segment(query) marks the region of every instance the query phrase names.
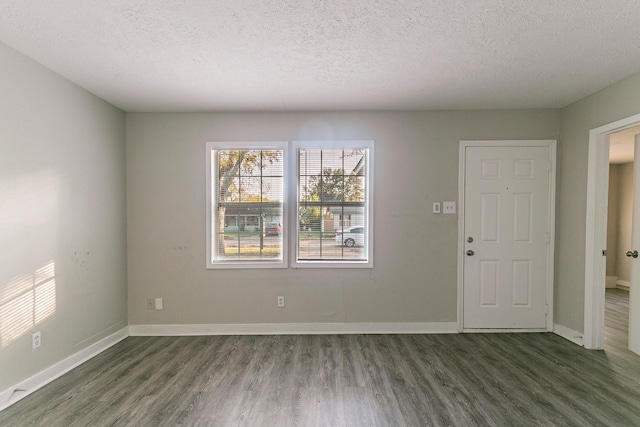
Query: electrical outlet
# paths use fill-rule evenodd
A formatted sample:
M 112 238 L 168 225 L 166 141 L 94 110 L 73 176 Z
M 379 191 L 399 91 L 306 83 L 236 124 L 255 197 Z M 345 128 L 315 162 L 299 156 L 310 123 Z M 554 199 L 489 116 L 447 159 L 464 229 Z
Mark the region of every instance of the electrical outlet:
M 285 306 L 285 300 L 284 296 L 278 296 L 277 299 L 277 306 L 281 308 Z
M 163 308 L 163 298 L 155 298 L 155 309 L 158 310 L 162 310 Z
M 146 303 L 146 305 L 147 309 L 151 309 L 151 310 L 155 309 L 155 300 L 152 298 L 147 298 Z
M 455 214 L 456 212 L 456 202 L 454 201 L 449 201 L 447 202 L 443 202 L 443 214 Z
M 41 332 L 39 331 L 32 334 L 32 350 L 35 350 L 41 346 Z

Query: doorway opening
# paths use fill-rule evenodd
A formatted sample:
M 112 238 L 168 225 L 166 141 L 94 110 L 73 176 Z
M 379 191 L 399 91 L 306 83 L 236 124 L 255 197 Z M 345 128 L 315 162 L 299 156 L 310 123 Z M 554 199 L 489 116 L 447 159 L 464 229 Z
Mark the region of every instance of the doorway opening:
M 609 202 L 610 160 L 611 136 L 616 140 L 615 134 L 623 132 L 633 133 L 632 128 L 640 126 L 640 114 L 608 124 L 591 130 L 589 136 L 589 154 L 587 196 L 585 257 L 585 316 L 583 341 L 586 349 L 604 349 L 605 303 L 605 286 L 607 274 L 607 244 L 607 222 Z M 614 285 L 610 282 L 617 282 L 617 279 L 609 279 L 609 286 Z

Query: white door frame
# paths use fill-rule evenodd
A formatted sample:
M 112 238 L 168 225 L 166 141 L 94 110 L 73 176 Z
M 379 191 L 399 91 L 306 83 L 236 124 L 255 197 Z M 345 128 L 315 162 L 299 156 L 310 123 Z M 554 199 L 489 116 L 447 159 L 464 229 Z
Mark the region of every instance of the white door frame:
M 473 147 L 548 147 L 550 152 L 550 168 L 549 184 L 550 188 L 549 201 L 549 231 L 549 238 L 547 262 L 549 268 L 547 274 L 547 305 L 548 309 L 546 323 L 546 331 L 553 331 L 554 319 L 553 301 L 554 295 L 554 273 L 555 227 L 556 171 L 556 162 L 557 140 L 489 140 L 475 141 L 461 140 L 459 144 L 459 172 L 458 185 L 459 189 L 458 202 L 458 276 L 457 290 L 458 294 L 458 332 L 464 332 L 463 323 L 463 295 L 464 273 L 464 257 L 465 237 L 464 232 L 465 216 L 465 208 L 464 203 L 465 199 L 466 157 L 466 147 Z M 512 332 L 516 330 L 508 330 Z
M 583 346 L 588 349 L 604 349 L 604 326 L 606 259 L 601 252 L 606 249 L 609 169 L 609 135 L 640 124 L 640 113 L 590 130 L 589 139 L 586 220 L 585 253 L 585 293 Z

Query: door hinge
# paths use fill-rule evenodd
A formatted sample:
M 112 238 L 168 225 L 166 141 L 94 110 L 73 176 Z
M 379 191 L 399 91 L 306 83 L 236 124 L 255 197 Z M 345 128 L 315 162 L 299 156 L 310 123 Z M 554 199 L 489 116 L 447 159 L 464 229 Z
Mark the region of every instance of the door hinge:
M 602 256 L 607 256 L 607 250 L 605 249 L 606 250 L 602 250 Z

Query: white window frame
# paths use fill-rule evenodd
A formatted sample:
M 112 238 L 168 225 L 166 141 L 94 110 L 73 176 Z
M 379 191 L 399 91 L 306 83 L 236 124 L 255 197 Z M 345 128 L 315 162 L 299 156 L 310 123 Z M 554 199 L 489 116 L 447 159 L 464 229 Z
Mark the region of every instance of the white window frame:
M 288 216 L 289 209 L 288 205 L 290 180 L 292 175 L 289 169 L 289 143 L 285 141 L 275 141 L 261 142 L 206 142 L 206 238 L 207 242 L 206 255 L 206 268 L 212 269 L 287 268 L 288 264 L 289 221 Z M 283 150 L 283 200 L 282 237 L 282 255 L 280 259 L 242 260 L 214 260 L 216 240 L 213 224 L 216 215 L 213 205 L 215 198 L 213 184 L 215 178 L 212 169 L 212 154 L 214 150 L 243 150 Z
M 290 190 L 289 198 L 290 202 L 290 223 L 294 227 L 289 234 L 290 245 L 292 249 L 291 262 L 291 268 L 373 268 L 374 250 L 374 208 L 373 166 L 374 162 L 374 141 L 370 140 L 356 141 L 294 141 L 292 145 L 289 170 L 293 172 L 293 178 L 289 177 L 286 183 Z M 366 233 L 365 260 L 299 260 L 297 243 L 299 230 L 298 221 L 298 149 L 357 149 L 367 149 L 365 193 L 365 209 L 367 221 L 365 225 Z

